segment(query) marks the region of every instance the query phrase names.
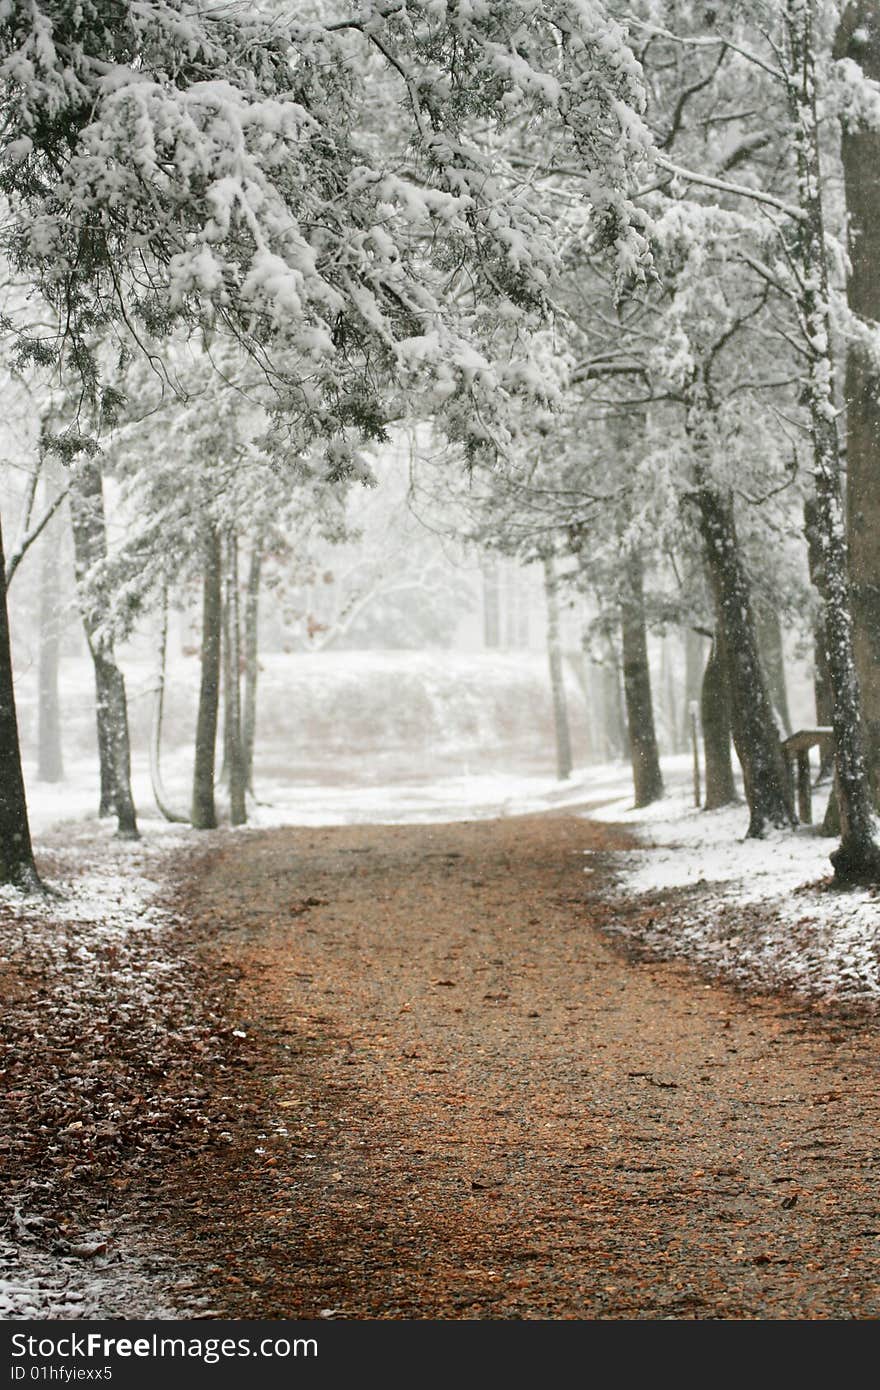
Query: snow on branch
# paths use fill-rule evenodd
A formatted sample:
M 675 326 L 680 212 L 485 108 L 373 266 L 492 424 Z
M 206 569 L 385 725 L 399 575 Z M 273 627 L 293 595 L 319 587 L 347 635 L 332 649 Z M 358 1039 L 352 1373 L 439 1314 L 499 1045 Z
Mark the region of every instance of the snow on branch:
M 803 221 L 805 215 L 800 208 L 781 199 L 763 189 L 755 188 L 717 178 L 713 176 L 684 168 L 658 153 L 655 157 L 655 162 L 662 168 L 683 181 L 711 188 L 733 196 L 745 198 L 776 209 L 795 221 Z
M 0 184 L 12 211 L 1 238 L 12 261 L 34 277 L 59 322 L 35 349 L 73 365 L 95 393 L 101 372 L 92 344 L 114 334 L 143 351 L 183 323 L 223 324 L 266 360 L 285 418 L 303 439 L 324 437 L 339 469 L 353 466 L 348 433 L 379 439 L 402 394 L 423 396 L 425 413 L 477 396 L 491 435 L 509 395 L 530 390 L 540 373 L 508 365 L 510 333 L 486 334 L 493 312 L 518 314 L 523 340 L 548 309 L 568 213 L 511 162 L 526 129 L 532 143 L 577 164 L 579 216 L 589 218 L 621 281 L 641 277 L 650 258 L 647 217 L 630 199 L 633 174 L 649 154 L 640 71 L 621 30 L 592 0 L 513 0 L 457 5 L 421 0 L 405 5 L 362 4 L 355 19 L 330 23 L 183 0 L 139 0 L 104 18 L 101 6 L 67 6 L 48 0 L 8 0 L 0 9 L 0 81 L 6 116 L 0 142 Z

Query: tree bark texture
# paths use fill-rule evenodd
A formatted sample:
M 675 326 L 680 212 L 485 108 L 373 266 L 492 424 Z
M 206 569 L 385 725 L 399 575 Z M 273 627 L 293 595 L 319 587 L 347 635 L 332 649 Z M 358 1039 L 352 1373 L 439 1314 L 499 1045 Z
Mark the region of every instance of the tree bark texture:
M 797 250 L 801 283 L 800 306 L 808 374 L 807 384 L 816 506 L 816 531 L 821 549 L 824 578 L 824 621 L 827 663 L 832 695 L 837 799 L 842 843 L 830 858 L 840 885 L 880 881 L 880 847 L 874 837 L 874 819 L 861 719 L 861 698 L 855 660 L 836 410 L 833 395 L 834 374 L 827 260 L 824 227 L 816 88 L 814 0 L 785 0 L 789 110 L 797 165 L 799 200 L 802 216 L 797 225 Z
M 845 385 L 847 432 L 847 526 L 854 657 L 860 690 L 866 759 L 875 807 L 880 804 L 880 378 L 875 361 L 864 345 L 853 339 L 847 346 Z M 880 131 L 843 120 L 842 147 L 851 270 L 847 288 L 848 305 L 862 320 L 880 322 Z M 880 82 L 880 0 L 857 0 L 845 10 L 835 46 L 835 55 L 856 61 L 868 78 Z
M 34 861 L 27 810 L 14 691 L 11 647 L 6 595 L 5 566 L 2 531 L 0 524 L 0 883 L 15 885 L 29 891 L 38 890 L 41 886 Z
M 639 551 L 633 547 L 626 558 L 622 592 L 621 617 L 623 678 L 636 808 L 646 806 L 664 794 L 656 737 L 645 618 L 643 562 Z
M 742 768 L 750 816 L 748 836 L 761 837 L 769 826 L 784 827 L 794 826 L 794 814 L 783 753 L 760 659 L 749 581 L 741 560 L 731 501 L 704 483 L 697 488 L 696 500 L 718 630 L 725 645 L 730 690 L 733 739 Z
M 219 535 L 214 527 L 207 527 L 204 540 L 201 670 L 196 729 L 191 822 L 195 829 L 215 829 L 217 824 L 214 786 L 220 679 L 222 607 L 222 555 Z
M 96 696 L 96 731 L 99 768 L 99 805 L 98 814 L 100 818 L 108 818 L 114 814 L 115 804 L 115 776 L 112 739 L 110 727 L 109 712 L 112 703 L 104 678 L 104 667 L 100 661 L 95 661 L 95 655 L 89 646 L 93 662 Z
M 124 677 L 116 663 L 113 644 L 99 632 L 100 613 L 83 591 L 83 582 L 93 566 L 106 559 L 107 548 L 102 474 L 96 458 L 83 458 L 75 466 L 70 493 L 70 510 L 74 545 L 76 576 L 80 591 L 81 614 L 95 672 L 97 734 L 101 776 L 101 802 L 98 814 L 116 813 L 117 833 L 124 838 L 138 838 L 136 814 L 131 788 L 130 743 Z
M 814 695 L 817 725 L 830 728 L 833 718 L 833 703 L 826 656 L 826 638 L 823 612 L 825 599 L 822 549 L 816 527 L 815 498 L 806 498 L 804 505 L 804 531 L 807 544 L 809 577 L 823 601 L 814 621 L 813 630 L 813 675 Z M 820 767 L 820 778 L 831 776 L 834 762 L 833 748 L 826 748 L 821 752 Z
M 226 668 L 226 723 L 228 735 L 227 749 L 230 808 L 230 821 L 233 826 L 244 824 L 246 820 L 246 782 L 244 752 L 242 740 L 241 695 L 241 629 L 238 578 L 238 543 L 236 534 L 230 531 L 226 540 L 226 632 L 228 649 Z

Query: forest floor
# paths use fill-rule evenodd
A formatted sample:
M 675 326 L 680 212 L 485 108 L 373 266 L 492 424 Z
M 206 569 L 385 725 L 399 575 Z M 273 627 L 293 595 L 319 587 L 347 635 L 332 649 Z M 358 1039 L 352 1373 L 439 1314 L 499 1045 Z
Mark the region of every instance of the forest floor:
M 10 1221 L 6 1238 L 24 1253 L 24 1274 L 7 1283 L 7 1316 L 223 1316 L 236 1318 L 673 1319 L 875 1318 L 880 1315 L 880 1090 L 876 1015 L 854 1005 L 810 1005 L 787 993 L 746 994 L 638 947 L 640 914 L 654 924 L 664 905 L 618 891 L 614 861 L 634 843 L 627 830 L 563 812 L 450 824 L 283 829 L 212 835 L 199 850 L 165 849 L 159 867 L 177 876 L 159 895 L 160 918 L 91 945 L 85 912 L 57 927 L 15 918 L 22 948 L 4 950 L 8 1101 L 1 1138 Z

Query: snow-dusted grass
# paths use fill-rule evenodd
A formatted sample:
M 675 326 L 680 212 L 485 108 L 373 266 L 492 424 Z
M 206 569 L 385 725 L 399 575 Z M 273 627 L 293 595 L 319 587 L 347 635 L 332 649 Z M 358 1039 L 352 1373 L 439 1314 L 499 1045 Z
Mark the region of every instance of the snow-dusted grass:
M 630 827 L 644 847 L 615 855 L 619 890 L 637 909 L 622 914 L 614 929 L 658 954 L 692 959 L 741 984 L 768 989 L 787 987 L 814 998 L 865 1003 L 880 1003 L 880 896 L 874 889 L 839 893 L 829 888 L 831 869 L 828 857 L 836 842 L 820 835 L 817 827 L 802 827 L 793 833 L 773 832 L 762 840 L 745 840 L 748 817 L 744 805 L 707 813 L 694 807 L 687 759 L 669 759 L 664 766 L 668 794 L 662 800 L 638 811 L 632 809 L 632 795 L 623 786 L 591 815 Z

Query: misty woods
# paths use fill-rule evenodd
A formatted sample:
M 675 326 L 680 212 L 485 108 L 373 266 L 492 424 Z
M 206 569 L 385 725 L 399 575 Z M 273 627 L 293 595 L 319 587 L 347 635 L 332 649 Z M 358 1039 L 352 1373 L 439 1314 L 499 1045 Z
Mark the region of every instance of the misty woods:
M 532 750 L 509 743 L 510 760 L 541 750 L 564 781 L 576 765 L 629 756 L 637 806 L 664 796 L 661 755 L 696 748 L 708 811 L 737 800 L 740 768 L 749 836 L 795 827 L 794 791 L 786 752 L 792 674 L 816 698 L 796 721 L 823 730 L 809 775 L 826 788 L 834 873 L 841 886 L 880 879 L 875 817 L 880 777 L 880 560 L 878 504 L 880 5 L 873 0 L 747 0 L 734 9 L 684 0 L 607 3 L 316 5 L 305 21 L 280 3 L 205 9 L 186 0 L 124 8 L 10 2 L 0 17 L 5 374 L 0 585 L 0 881 L 40 891 L 26 807 L 32 743 L 37 777 L 63 794 L 70 709 L 59 669 L 88 654 L 101 815 L 114 816 L 120 836 L 138 836 L 131 758 L 148 745 L 153 796 L 163 816 L 202 830 L 245 822 L 258 789 L 261 673 L 269 658 L 351 648 L 545 651 L 546 690 L 532 710 Z M 188 788 L 162 773 L 162 746 L 170 731 L 188 750 Z M 192 678 L 186 719 L 172 708 L 174 669 L 186 656 Z M 132 669 L 150 706 L 145 732 L 125 681 Z M 31 697 L 25 652 L 33 639 L 38 677 Z

